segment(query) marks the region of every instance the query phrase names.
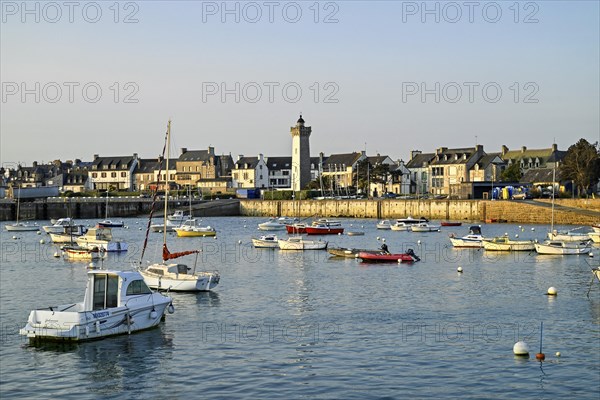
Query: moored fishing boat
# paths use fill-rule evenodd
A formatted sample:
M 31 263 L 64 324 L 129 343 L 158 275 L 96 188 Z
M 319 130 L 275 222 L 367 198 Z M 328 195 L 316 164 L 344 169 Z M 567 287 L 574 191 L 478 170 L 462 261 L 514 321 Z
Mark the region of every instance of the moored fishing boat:
M 478 248 L 482 247 L 482 242 L 484 238 L 481 233 L 481 228 L 478 226 L 471 226 L 469 230 L 469 234 L 459 238 L 453 233 L 449 235 L 453 247 L 460 248 Z
M 153 232 L 161 232 L 165 231 L 170 232 L 174 232 L 174 228 L 179 227 L 179 224 L 172 223 L 171 221 L 167 220 L 166 223 L 162 223 L 152 224 L 149 229 Z
M 257 248 L 277 248 L 279 247 L 278 242 L 278 238 L 275 234 L 272 234 L 268 235 L 264 235 L 258 238 L 253 238 L 251 239 L 254 247 Z
M 426 222 L 420 222 L 420 223 L 412 225 L 409 229 L 413 232 L 439 232 L 440 230 L 440 226 L 434 225 L 432 225 Z
M 209 226 L 200 226 L 196 218 L 185 220 L 184 224 L 179 227 L 173 229 L 177 234 L 178 237 L 201 237 L 216 236 L 216 231 L 213 227 Z
M 578 233 L 573 230 L 566 231 L 564 232 L 560 232 L 556 230 L 552 230 L 551 232 L 548 232 L 548 239 L 551 240 L 556 241 L 556 240 L 568 242 L 578 242 L 583 241 L 591 239 L 590 238 L 588 233 Z
M 376 228 L 379 229 L 383 230 L 387 230 L 391 229 L 391 224 L 390 220 L 381 220 L 383 221 L 379 221 L 376 225 Z
M 328 242 L 321 240 L 308 240 L 301 236 L 294 236 L 287 239 L 278 239 L 278 245 L 281 250 L 321 250 L 327 248 Z
M 296 224 L 292 224 L 286 225 L 286 230 L 288 234 L 302 234 L 306 233 L 306 229 L 307 225 L 303 223 L 294 223 Z
M 395 222 L 395 223 L 391 225 L 390 229 L 393 231 L 410 231 L 413 224 L 409 224 L 404 222 Z
M 68 245 L 61 248 L 63 255 L 66 259 L 75 260 L 94 260 L 99 259 L 106 254 L 105 252 L 100 250 L 98 247 L 90 248 L 81 247 L 76 245 Z
M 377 254 L 381 253 L 381 250 L 372 250 L 353 248 L 342 248 L 339 247 L 335 248 L 330 248 L 327 250 L 331 255 L 339 257 L 350 258 L 356 258 L 360 252 L 369 253 L 373 253 Z
M 513 240 L 506 236 L 483 239 L 483 248 L 488 251 L 535 251 L 535 242 L 532 240 Z
M 439 224 L 444 227 L 450 227 L 461 226 L 462 224 L 462 222 L 444 221 L 443 221 Z
M 89 229 L 83 225 L 70 225 L 66 226 L 63 226 L 63 230 L 62 233 L 49 233 L 52 243 L 73 243 L 76 239 L 76 238 L 81 236 L 85 234 Z
M 306 226 L 305 233 L 309 235 L 320 235 L 341 234 L 344 232 L 344 228 L 338 225 L 320 224 L 314 224 L 310 226 Z
M 175 212 L 167 217 L 168 220 L 174 222 L 182 223 L 187 220 L 192 218 L 192 217 L 191 213 L 187 215 L 181 210 L 176 210 Z
M 124 222 L 122 221 L 114 221 L 107 219 L 104 220 L 97 223 L 98 228 L 99 227 L 104 228 L 123 227 L 124 226 Z
M 55 221 L 52 225 L 48 225 L 42 226 L 42 229 L 47 233 L 60 233 L 64 232 L 64 228 L 65 226 L 69 226 L 74 224 L 74 221 L 70 218 L 66 217 L 68 218 L 61 218 Z
M 277 218 L 270 218 L 268 221 L 258 224 L 259 230 L 271 231 L 284 230 L 288 224 L 292 224 L 298 221 L 297 219 L 285 217 L 281 217 Z
M 122 252 L 127 251 L 128 247 L 127 243 L 113 238 L 111 228 L 90 228 L 85 234 L 76 238 L 76 242 L 79 246 L 89 248 L 97 247 L 109 252 Z
M 408 224 L 416 224 L 424 222 L 429 222 L 429 220 L 427 218 L 423 217 L 416 219 L 409 215 L 405 218 L 401 218 L 396 220 L 396 222 L 402 222 Z
M 547 240 L 543 243 L 535 243 L 535 249 L 538 254 L 549 255 L 577 255 L 586 254 L 590 252 L 591 248 L 589 242 L 571 242 L 557 241 Z
M 19 331 L 20 335 L 28 336 L 30 342 L 55 341 L 81 341 L 134 332 L 154 327 L 159 324 L 169 306 L 170 313 L 174 311 L 171 298 L 158 293 L 154 293 L 148 288 L 139 272 L 135 271 L 130 272 L 109 270 L 90 270 L 88 274 L 88 279 L 84 298 L 82 302 L 49 307 L 45 309 L 37 309 L 30 312 L 27 324 Z

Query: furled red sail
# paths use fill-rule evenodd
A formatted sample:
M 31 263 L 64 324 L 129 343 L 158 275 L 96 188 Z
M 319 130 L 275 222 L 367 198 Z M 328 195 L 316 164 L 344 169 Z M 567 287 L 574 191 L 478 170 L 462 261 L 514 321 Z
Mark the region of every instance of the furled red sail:
M 163 247 L 162 255 L 163 261 L 166 261 L 170 259 L 173 259 L 187 255 L 200 253 L 199 252 L 198 250 L 197 250 L 172 253 L 169 251 L 166 244 L 164 244 Z

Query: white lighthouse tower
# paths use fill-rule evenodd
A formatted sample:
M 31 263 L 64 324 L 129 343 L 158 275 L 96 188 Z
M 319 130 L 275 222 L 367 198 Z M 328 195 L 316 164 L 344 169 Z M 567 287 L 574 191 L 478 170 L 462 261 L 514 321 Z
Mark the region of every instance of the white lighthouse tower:
M 292 191 L 298 191 L 303 189 L 311 180 L 310 151 L 309 142 L 309 138 L 311 134 L 311 127 L 306 127 L 301 114 L 296 125 L 290 129 L 292 137 L 292 164 L 291 185 Z

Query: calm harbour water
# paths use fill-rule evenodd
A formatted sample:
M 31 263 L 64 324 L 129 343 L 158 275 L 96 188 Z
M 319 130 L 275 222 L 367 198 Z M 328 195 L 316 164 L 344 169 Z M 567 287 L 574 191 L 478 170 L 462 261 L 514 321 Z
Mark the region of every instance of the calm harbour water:
M 374 220 L 344 220 L 345 229 L 365 231 L 365 236 L 324 236 L 333 245 L 374 248 L 382 243 L 376 239 L 383 236 L 392 252 L 411 247 L 424 259 L 416 264 L 362 264 L 354 260 L 331 258 L 327 252 L 283 252 L 267 249 L 251 249 L 250 237 L 260 235 L 255 226 L 265 218 L 207 218 L 204 222 L 217 228 L 219 238 L 179 238 L 169 235 L 170 251 L 202 247 L 201 269 L 221 271 L 221 283 L 212 293 L 172 294 L 176 311 L 154 330 L 75 345 L 32 347 L 17 332 L 25 323 L 31 309 L 83 300 L 87 262 L 68 262 L 53 258 L 54 246 L 38 242 L 48 236 L 23 231 L 15 241 L 1 223 L 0 296 L 1 347 L 0 354 L 0 398 L 181 398 L 192 396 L 207 398 L 335 398 L 339 399 L 400 398 L 550 398 L 571 397 L 597 399 L 600 395 L 600 284 L 595 282 L 589 297 L 585 297 L 592 279 L 588 257 L 538 256 L 534 254 L 490 254 L 481 250 L 451 249 L 448 233 L 467 234 L 468 226 L 444 228 L 438 233 L 376 231 Z M 146 219 L 125 219 L 129 229 L 114 229 L 114 236 L 125 239 L 131 245 L 128 254 L 110 255 L 105 267 L 130 270 L 130 262 L 139 260 Z M 521 238 L 543 238 L 547 226 L 499 224 L 482 226 L 484 236 L 518 233 Z M 514 358 L 512 348 L 517 340 L 526 340 L 532 353 L 530 360 Z M 158 261 L 162 234 L 152 233 L 146 260 Z M 541 320 L 544 324 L 543 347 L 547 362 L 536 362 Z M 551 285 L 559 289 L 556 298 L 544 295 Z M 464 274 L 457 274 L 457 266 L 463 266 Z M 194 256 L 183 259 L 193 265 Z M 598 260 L 600 248 L 592 249 Z

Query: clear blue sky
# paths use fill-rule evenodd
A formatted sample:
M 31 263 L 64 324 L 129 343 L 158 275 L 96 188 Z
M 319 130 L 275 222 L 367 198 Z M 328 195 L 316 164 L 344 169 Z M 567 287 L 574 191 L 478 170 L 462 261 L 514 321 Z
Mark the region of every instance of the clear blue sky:
M 60 10 L 34 2 L 27 3 L 32 13 L 25 13 L 20 2 L 3 2 L 0 38 L 0 73 L 2 84 L 0 160 L 5 163 L 79 158 L 90 161 L 93 154 L 122 155 L 135 153 L 152 158 L 162 149 L 162 139 L 168 117 L 173 119 L 173 148 L 203 149 L 212 144 L 218 153 L 283 156 L 291 154 L 290 128 L 302 110 L 306 123 L 312 127 L 311 152 L 338 153 L 364 150 L 407 160 L 412 149 L 431 151 L 440 146 L 463 147 L 482 144 L 487 152 L 499 151 L 501 146 L 538 148 L 549 147 L 554 138 L 562 150 L 583 137 L 592 142 L 600 140 L 599 104 L 599 1 L 548 1 L 526 2 L 477 2 L 472 12 L 464 3 L 430 2 L 426 5 L 434 13 L 424 13 L 421 2 L 377 2 L 355 1 L 314 2 L 227 2 L 233 13 L 225 14 L 221 2 L 179 1 L 121 2 L 118 17 L 112 2 L 81 2 L 71 11 L 59 2 Z M 222 102 L 221 83 L 233 91 Z M 103 95 L 92 104 L 98 86 Z M 235 102 L 236 81 L 239 85 L 239 103 Z M 99 4 L 102 15 L 96 18 L 95 4 Z M 73 89 L 73 102 L 69 101 L 69 84 Z M 81 90 L 88 83 L 87 100 Z M 138 103 L 126 103 L 127 94 Z M 287 99 L 281 89 L 287 84 Z M 422 88 L 431 91 L 422 98 Z M 126 17 L 137 22 L 123 23 Z

